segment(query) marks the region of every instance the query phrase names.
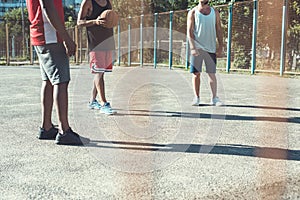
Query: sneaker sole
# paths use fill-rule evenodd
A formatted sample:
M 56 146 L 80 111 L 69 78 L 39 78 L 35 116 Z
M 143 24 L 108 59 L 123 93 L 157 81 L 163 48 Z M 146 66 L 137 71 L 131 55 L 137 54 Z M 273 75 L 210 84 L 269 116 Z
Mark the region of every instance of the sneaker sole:
M 101 111 L 99 112 L 106 115 L 113 115 L 117 113 L 117 112 L 108 113 Z
M 100 110 L 100 108 L 92 107 L 88 107 L 89 109 L 94 110 Z
M 83 142 L 82 141 L 79 143 L 69 143 L 58 141 L 56 139 L 55 144 L 60 145 L 69 145 L 78 146 L 82 146 L 90 143 L 90 140 Z
M 63 145 L 76 146 L 82 146 L 85 144 L 81 143 L 67 143 L 55 142 L 55 144 L 59 145 Z
M 41 137 L 37 136 L 37 139 L 42 140 L 55 140 L 55 137 L 51 138 L 50 136 L 49 138 Z
M 224 106 L 224 104 L 210 104 L 213 106 L 219 107 Z

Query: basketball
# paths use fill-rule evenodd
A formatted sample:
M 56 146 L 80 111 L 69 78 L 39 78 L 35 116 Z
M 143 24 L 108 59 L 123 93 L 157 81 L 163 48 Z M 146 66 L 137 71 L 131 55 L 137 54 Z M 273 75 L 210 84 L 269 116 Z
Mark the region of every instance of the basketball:
M 106 10 L 101 13 L 100 18 L 106 20 L 106 28 L 112 28 L 118 25 L 118 21 L 119 19 L 118 15 L 115 11 L 111 10 Z

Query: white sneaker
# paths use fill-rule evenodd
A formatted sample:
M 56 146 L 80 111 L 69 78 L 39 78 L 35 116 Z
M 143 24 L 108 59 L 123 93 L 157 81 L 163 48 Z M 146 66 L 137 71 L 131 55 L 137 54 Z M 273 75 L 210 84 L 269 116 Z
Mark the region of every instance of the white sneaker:
M 215 106 L 223 106 L 224 104 L 220 101 L 219 97 L 215 97 L 214 99 L 213 97 L 211 104 Z
M 193 101 L 192 102 L 192 106 L 199 106 L 200 102 L 200 98 L 198 97 L 194 97 Z

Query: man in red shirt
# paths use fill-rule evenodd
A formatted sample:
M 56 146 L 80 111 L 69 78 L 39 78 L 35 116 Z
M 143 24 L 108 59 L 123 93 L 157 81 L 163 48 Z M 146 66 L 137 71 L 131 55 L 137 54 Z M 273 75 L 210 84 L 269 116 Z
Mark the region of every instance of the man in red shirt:
M 41 91 L 42 113 L 42 122 L 38 137 L 40 139 L 55 139 L 55 144 L 74 145 L 81 145 L 89 143 L 89 139 L 80 136 L 70 128 L 68 120 L 68 84 L 70 80 L 70 73 L 69 60 L 68 56 L 74 55 L 76 50 L 76 45 L 67 32 L 64 25 L 64 14 L 61 0 L 55 0 L 51 1 L 43 0 L 27 0 L 28 16 L 30 23 L 31 23 L 30 28 L 31 41 L 34 46 L 39 58 L 40 67 L 42 79 L 43 81 Z M 52 115 L 53 103 L 55 103 L 59 124 L 58 128 L 52 124 Z

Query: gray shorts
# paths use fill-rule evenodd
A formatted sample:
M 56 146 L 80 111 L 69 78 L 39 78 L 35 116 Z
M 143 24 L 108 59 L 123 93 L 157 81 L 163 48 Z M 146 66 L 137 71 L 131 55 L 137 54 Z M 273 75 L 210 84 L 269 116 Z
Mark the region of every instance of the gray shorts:
M 191 56 L 190 60 L 190 71 L 191 73 L 202 72 L 202 67 L 203 61 L 205 62 L 206 72 L 209 73 L 216 73 L 216 63 L 217 65 L 216 55 L 215 53 L 211 53 L 204 51 L 198 48 L 199 56 Z
M 58 43 L 54 44 L 48 44 L 41 46 L 35 46 L 35 49 L 39 58 L 40 67 L 42 80 L 46 81 L 49 80 L 52 84 L 53 85 L 70 81 L 70 72 L 69 59 L 66 53 L 65 46 L 61 43 Z

